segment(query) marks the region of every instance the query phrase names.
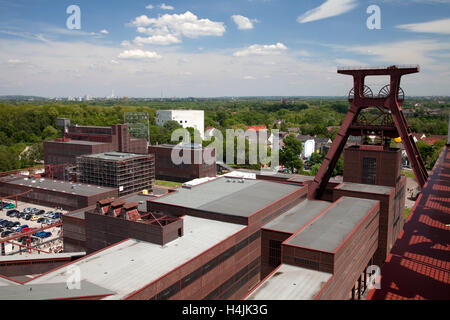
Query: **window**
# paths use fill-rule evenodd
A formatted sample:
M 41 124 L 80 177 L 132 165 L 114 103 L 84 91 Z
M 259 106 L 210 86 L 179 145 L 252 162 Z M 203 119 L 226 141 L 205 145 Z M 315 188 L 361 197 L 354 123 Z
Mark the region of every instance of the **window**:
M 363 158 L 363 166 L 362 179 L 362 183 L 367 184 L 375 184 L 376 182 L 376 158 Z
M 276 267 L 280 265 L 281 261 L 281 241 L 273 240 L 269 240 L 269 263 L 271 266 Z

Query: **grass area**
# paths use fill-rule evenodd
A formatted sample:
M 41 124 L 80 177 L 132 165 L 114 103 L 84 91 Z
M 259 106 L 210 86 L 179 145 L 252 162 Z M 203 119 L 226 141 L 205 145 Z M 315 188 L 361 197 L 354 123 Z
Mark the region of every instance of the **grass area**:
M 406 176 L 410 178 L 415 178 L 414 172 L 411 170 L 412 171 L 408 170 L 402 170 L 402 172 L 401 173 Z
M 178 187 L 182 185 L 182 184 L 178 182 L 166 181 L 160 180 L 156 180 L 155 184 L 158 186 L 173 187 Z
M 411 208 L 405 208 L 404 213 L 404 217 L 406 220 L 409 216 L 412 210 Z

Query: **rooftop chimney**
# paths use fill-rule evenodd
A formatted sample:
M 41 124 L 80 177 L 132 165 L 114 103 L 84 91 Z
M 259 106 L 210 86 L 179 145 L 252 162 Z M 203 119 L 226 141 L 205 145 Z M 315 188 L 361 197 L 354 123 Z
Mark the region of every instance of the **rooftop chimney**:
M 100 214 L 105 215 L 108 213 L 110 204 L 114 201 L 114 198 L 106 198 L 108 199 L 101 200 L 97 202 L 96 212 Z
M 119 217 L 123 206 L 126 202 L 123 200 L 119 200 L 121 201 L 116 201 L 112 203 L 111 204 L 109 208 L 108 215 L 116 217 Z
M 128 203 L 124 205 L 123 204 L 122 210 L 120 216 L 123 219 L 131 221 L 136 221 L 140 219 L 140 215 L 138 211 L 138 203 L 134 202 L 132 203 Z

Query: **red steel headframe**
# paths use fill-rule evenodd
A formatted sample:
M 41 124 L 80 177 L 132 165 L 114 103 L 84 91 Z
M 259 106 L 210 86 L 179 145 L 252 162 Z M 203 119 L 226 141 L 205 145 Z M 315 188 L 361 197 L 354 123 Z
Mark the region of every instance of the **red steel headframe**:
M 322 196 L 331 175 L 349 137 L 349 130 L 352 124 L 357 118 L 361 110 L 370 107 L 377 107 L 389 110 L 393 118 L 397 130 L 400 136 L 410 162 L 419 185 L 421 189 L 428 178 L 427 172 L 422 159 L 415 143 L 410 129 L 402 112 L 403 97 L 399 97 L 400 83 L 402 75 L 416 73 L 420 71 L 419 66 L 391 66 L 383 68 L 344 68 L 338 69 L 338 73 L 352 75 L 354 80 L 353 95 L 349 97 L 350 107 L 346 117 L 343 122 L 324 160 L 309 189 L 308 198 L 313 199 L 318 199 Z M 385 95 L 370 96 L 364 95 L 365 85 L 365 78 L 368 76 L 382 76 L 384 75 L 390 76 L 389 94 Z

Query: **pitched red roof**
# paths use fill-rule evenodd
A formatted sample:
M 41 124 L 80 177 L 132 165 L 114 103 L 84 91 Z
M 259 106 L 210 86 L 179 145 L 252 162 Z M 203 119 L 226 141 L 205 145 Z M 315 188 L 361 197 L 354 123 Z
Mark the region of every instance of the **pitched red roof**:
M 249 126 L 248 125 L 247 130 L 253 130 L 258 131 L 263 130 L 267 130 L 267 127 L 264 125 L 251 125 L 253 126 Z
M 450 299 L 450 189 L 450 147 L 446 145 L 430 177 L 416 203 L 386 262 L 381 269 L 381 289 L 372 289 L 366 298 L 374 300 L 423 299 Z

